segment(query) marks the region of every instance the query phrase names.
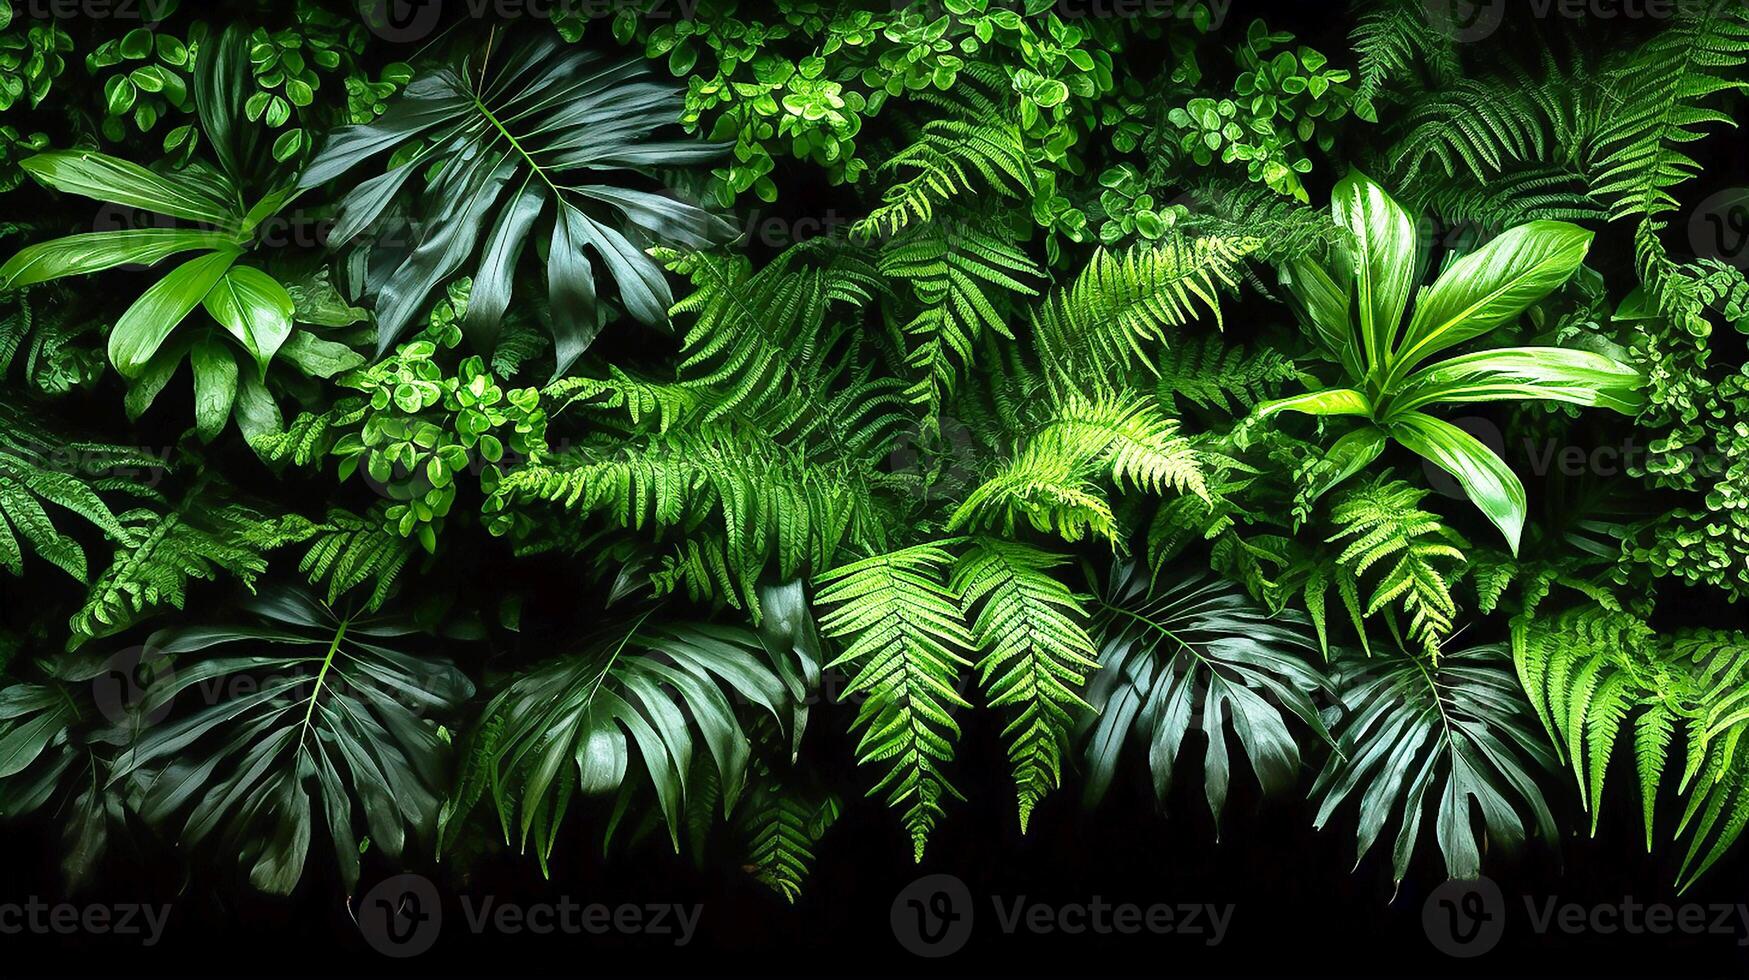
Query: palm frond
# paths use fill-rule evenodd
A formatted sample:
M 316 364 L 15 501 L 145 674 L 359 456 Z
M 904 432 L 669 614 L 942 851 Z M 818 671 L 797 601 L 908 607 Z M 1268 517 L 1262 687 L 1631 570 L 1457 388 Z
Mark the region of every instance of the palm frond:
M 1401 650 L 1379 651 L 1368 657 L 1347 652 L 1334 662 L 1344 718 L 1337 728 L 1338 744 L 1310 792 L 1319 804 L 1315 825 L 1322 829 L 1349 800 L 1358 802 L 1357 862 L 1366 856 L 1392 821 L 1398 826 L 1390 854 L 1393 877 L 1400 882 L 1406 874 L 1430 813 L 1448 877 L 1473 879 L 1481 873 L 1482 842 L 1477 839 L 1476 812 L 1489 848 L 1511 849 L 1527 837 L 1527 824 L 1546 840 L 1556 839 L 1555 823 L 1536 780 L 1556 765 L 1512 674 L 1507 651 L 1499 646 L 1480 646 L 1444 654 L 1436 665 Z
M 329 242 L 338 247 L 368 232 L 387 242 L 391 228 L 411 232 L 412 245 L 372 256 L 371 289 L 376 298 L 379 356 L 391 347 L 437 287 L 455 275 L 467 259 L 479 254 L 465 327 L 478 338 L 494 340 L 510 300 L 519 256 L 542 218 L 551 217 L 546 267 L 557 376 L 564 373 L 592 342 L 602 322 L 590 251 L 604 263 L 627 313 L 645 324 L 666 324 L 673 295 L 659 265 L 642 251 L 654 242 L 704 249 L 734 237 L 730 224 L 671 196 L 600 180 L 601 173 L 622 175 L 708 160 L 721 148 L 687 139 L 657 138 L 660 129 L 679 124 L 680 92 L 648 80 L 652 70 L 644 59 L 610 62 L 597 52 L 567 45 L 549 31 L 505 53 L 487 48 L 481 59 L 422 73 L 376 121 L 337 130 L 304 171 L 299 187 L 318 188 L 386 150 L 402 151 L 398 166 L 361 183 L 344 200 Z M 429 175 L 418 194 L 404 193 L 415 174 Z
M 1290 613 L 1271 615 L 1231 584 L 1194 574 L 1157 582 L 1135 564 L 1118 563 L 1097 602 L 1095 617 L 1100 671 L 1088 687 L 1088 700 L 1096 712 L 1084 728 L 1088 802 L 1098 802 L 1109 786 L 1126 743 L 1144 746 L 1156 795 L 1163 803 L 1184 755 L 1186 736 L 1194 727 L 1204 735 L 1203 784 L 1210 810 L 1218 822 L 1226 802 L 1231 776 L 1229 728 L 1265 792 L 1280 793 L 1292 787 L 1301 769 L 1301 751 L 1289 723 L 1290 716 L 1317 736 L 1331 741 L 1314 698 L 1330 693 L 1330 685 L 1315 662 L 1316 647 L 1303 617 Z

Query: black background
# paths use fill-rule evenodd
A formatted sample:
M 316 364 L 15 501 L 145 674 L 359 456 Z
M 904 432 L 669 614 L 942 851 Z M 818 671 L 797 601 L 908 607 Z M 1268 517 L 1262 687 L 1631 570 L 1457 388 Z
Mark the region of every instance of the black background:
M 794 907 L 720 859 L 700 868 L 659 841 L 601 858 L 600 827 L 580 816 L 559 844 L 549 881 L 532 860 L 482 841 L 465 874 L 422 853 L 408 859 L 444 892 L 446 926 L 432 951 L 413 959 L 384 958 L 364 943 L 318 839 L 297 894 L 283 900 L 260 897 L 207 862 L 117 853 L 100 885 L 77 902 L 174 902 L 166 934 L 152 949 L 126 937 L 0 935 L 0 975 L 58 974 L 215 975 L 893 975 L 1603 975 L 1740 976 L 1749 965 L 1748 927 L 1733 914 L 1734 934 L 1687 936 L 1534 934 L 1524 899 L 1583 903 L 1749 903 L 1741 847 L 1684 896 L 1671 889 L 1681 852 L 1666 839 L 1678 815 L 1666 799 L 1655 853 L 1645 854 L 1629 762 L 1617 759 L 1600 834 L 1593 840 L 1560 775 L 1544 783 L 1565 839 L 1532 843 L 1519 855 L 1488 854 L 1487 869 L 1506 896 L 1504 939 L 1479 960 L 1450 959 L 1430 944 L 1422 923 L 1426 894 L 1443 881 L 1427 824 L 1413 872 L 1398 886 L 1378 853 L 1354 866 L 1352 813 L 1344 811 L 1323 832 L 1312 828 L 1313 808 L 1298 799 L 1261 801 L 1241 774 L 1218 835 L 1190 768 L 1162 814 L 1144 785 L 1120 783 L 1097 811 L 1083 811 L 1071 788 L 1042 804 L 1025 836 L 1017 828 L 1001 748 L 989 726 L 970 726 L 955 771 L 968 802 L 954 805 L 918 866 L 896 818 L 877 802 L 854 800 L 820 847 L 817 867 Z M 703 903 L 700 933 L 686 948 L 652 936 L 470 935 L 457 895 L 521 902 Z M 1219 947 L 1183 936 L 1002 935 L 989 903 L 1022 896 L 1043 903 L 1232 903 L 1231 929 Z M 894 896 L 919 875 L 957 874 L 974 895 L 976 924 L 968 946 L 945 960 L 918 959 L 898 944 L 888 921 Z M 0 829 L 0 901 L 61 900 L 59 828 L 50 814 Z M 1333 4 L 1238 4 L 1228 34 L 1258 13 L 1341 61 L 1350 19 Z M 856 203 L 797 166 L 780 162 L 781 200 L 767 215 L 856 214 Z M 1700 146 L 1707 172 L 1682 192 L 1688 202 L 1745 180 L 1741 137 L 1724 134 Z M 504 555 L 484 555 L 482 580 L 516 580 L 547 591 L 530 608 L 563 608 L 573 600 L 564 567 L 511 567 Z M 806 762 L 823 768 L 851 766 L 843 712 L 817 711 Z M 1662 606 L 1668 619 L 1740 626 L 1740 612 L 1675 592 Z M 1599 237 L 1597 263 L 1632 283 L 1627 228 L 1617 225 Z M 1492 43 L 1512 44 L 1549 29 L 1520 10 Z M 1284 311 L 1251 298 L 1228 323 L 1279 322 Z M 361 891 L 402 868 L 367 857 Z M 1606 30 L 1631 34 L 1635 25 L 1616 22 Z M 158 416 L 185 419 L 175 406 Z

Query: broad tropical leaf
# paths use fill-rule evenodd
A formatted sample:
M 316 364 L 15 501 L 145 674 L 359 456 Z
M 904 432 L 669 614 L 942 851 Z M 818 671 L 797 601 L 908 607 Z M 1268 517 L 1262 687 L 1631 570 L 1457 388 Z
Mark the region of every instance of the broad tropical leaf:
M 1181 576 L 1157 584 L 1137 564 L 1116 563 L 1094 608 L 1099 668 L 1086 695 L 1096 713 L 1084 726 L 1087 801 L 1096 802 L 1106 793 L 1126 744 L 1144 747 L 1156 794 L 1163 802 L 1186 750 L 1186 736 L 1194 727 L 1204 735 L 1203 789 L 1217 822 L 1226 802 L 1232 769 L 1229 730 L 1264 791 L 1275 794 L 1292 788 L 1301 770 L 1301 749 L 1293 729 L 1300 726 L 1316 737 L 1330 741 L 1315 698 L 1332 693 L 1316 657 L 1317 647 L 1302 616 L 1291 612 L 1270 614 L 1234 585 L 1200 575 Z
M 592 256 L 604 265 L 628 313 L 645 324 L 666 324 L 673 297 L 660 266 L 642 251 L 651 241 L 703 249 L 733 238 L 732 226 L 696 207 L 659 193 L 599 181 L 599 174 L 623 174 L 708 160 L 721 148 L 692 140 L 654 138 L 659 129 L 679 122 L 679 92 L 648 80 L 651 70 L 644 60 L 612 61 L 546 33 L 508 51 L 488 49 L 483 65 L 469 60 L 423 74 L 377 120 L 336 131 L 301 176 L 300 188 L 318 188 L 374 156 L 416 146 L 397 166 L 358 185 L 343 201 L 331 244 L 383 235 L 386 224 L 406 225 L 408 206 L 420 221 L 413 247 L 395 250 L 369 284 L 376 298 L 379 355 L 393 346 L 438 288 L 477 255 L 466 328 L 483 342 L 494 341 L 512 292 L 519 256 L 545 218 L 546 267 L 557 370 L 562 375 L 592 342 L 600 325 Z M 416 192 L 409 189 L 418 173 L 430 175 Z
M 1355 803 L 1358 817 L 1356 861 L 1365 857 L 1391 822 L 1398 827 L 1389 853 L 1394 879 L 1402 880 L 1429 820 L 1449 877 L 1474 878 L 1481 874 L 1482 841 L 1478 839 L 1476 815 L 1489 847 L 1511 848 L 1525 839 L 1528 829 L 1551 841 L 1557 838 L 1554 823 L 1537 780 L 1556 765 L 1513 675 L 1508 652 L 1501 646 L 1481 646 L 1444 654 L 1436 665 L 1409 652 L 1377 649 L 1370 657 L 1351 652 L 1339 655 L 1334 666 L 1344 716 L 1337 728 L 1338 750 L 1330 756 L 1311 791 L 1319 806 L 1315 823 L 1322 829 L 1344 804 Z
M 125 785 L 131 809 L 190 848 L 211 843 L 235 854 L 253 886 L 269 893 L 288 894 L 301 878 L 317 828 L 325 828 L 347 889 L 357 883 L 361 839 L 397 857 L 411 838 L 431 840 L 448 767 L 448 742 L 439 735 L 439 719 L 473 695 L 473 684 L 447 660 L 396 650 L 417 627 L 390 618 L 343 616 L 296 590 L 273 590 L 240 604 L 257 621 L 243 625 L 179 627 L 155 633 L 146 646 L 164 656 L 170 668 L 158 671 L 145 689 L 141 715 L 170 715 L 134 738 L 109 772 L 109 781 Z

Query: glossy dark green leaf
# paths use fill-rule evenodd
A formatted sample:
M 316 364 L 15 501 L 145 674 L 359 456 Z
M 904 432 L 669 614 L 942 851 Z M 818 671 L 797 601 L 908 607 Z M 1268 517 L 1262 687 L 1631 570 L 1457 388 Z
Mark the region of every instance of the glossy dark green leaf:
M 1431 811 L 1435 836 L 1450 878 L 1476 878 L 1481 872 L 1482 843 L 1475 834 L 1479 813 L 1487 847 L 1510 850 L 1525 838 L 1527 821 L 1545 840 L 1555 840 L 1555 824 L 1537 782 L 1557 766 L 1536 716 L 1519 687 L 1509 656 L 1497 645 L 1444 653 L 1433 666 L 1416 654 L 1393 650 L 1366 657 L 1347 650 L 1336 661 L 1343 719 L 1336 727 L 1339 750 L 1331 754 L 1311 791 L 1319 806 L 1315 824 L 1322 829 L 1347 801 L 1358 801 L 1357 864 L 1393 820 L 1399 826 L 1390 858 L 1395 879 L 1403 880 L 1422 835 L 1421 826 Z
M 204 305 L 213 318 L 236 338 L 255 361 L 260 376 L 264 376 L 269 364 L 292 330 L 293 301 L 284 287 L 264 272 L 249 266 L 233 265 L 204 297 Z
M 196 429 L 202 441 L 210 441 L 218 435 L 229 419 L 237 393 L 238 373 L 236 361 L 230 348 L 215 337 L 207 337 L 196 342 L 189 352 L 194 383 Z

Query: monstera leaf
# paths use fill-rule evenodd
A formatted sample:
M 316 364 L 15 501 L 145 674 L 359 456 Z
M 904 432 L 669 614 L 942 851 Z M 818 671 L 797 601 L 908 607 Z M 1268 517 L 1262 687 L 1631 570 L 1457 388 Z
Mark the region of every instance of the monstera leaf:
M 643 251 L 656 242 L 701 249 L 733 238 L 734 227 L 698 208 L 652 191 L 599 181 L 604 177 L 712 159 L 721 148 L 692 140 L 652 138 L 659 129 L 679 122 L 680 92 L 652 81 L 644 59 L 616 62 L 545 35 L 508 53 L 488 49 L 482 66 L 469 61 L 422 75 L 377 121 L 336 131 L 303 174 L 301 187 L 318 188 L 372 157 L 395 150 L 395 167 L 358 185 L 344 200 L 329 242 L 338 246 L 365 235 L 381 239 L 391 228 L 413 232 L 410 246 L 372 255 L 369 288 L 375 294 L 379 351 L 385 353 L 427 303 L 431 292 L 473 258 L 473 291 L 464 327 L 477 339 L 494 339 L 510 299 L 519 255 L 541 225 L 558 374 L 563 373 L 590 344 L 600 326 L 592 255 L 605 266 L 628 313 L 645 324 L 666 324 L 673 297 L 661 267 Z M 416 175 L 425 175 L 420 189 L 409 188 Z
M 1212 813 L 1219 819 L 1232 777 L 1228 727 L 1265 792 L 1291 789 L 1301 770 L 1301 756 L 1290 718 L 1326 741 L 1331 740 L 1312 697 L 1329 693 L 1329 684 L 1316 660 L 1318 646 L 1304 617 L 1293 613 L 1270 614 L 1232 583 L 1194 574 L 1158 584 L 1134 564 L 1116 565 L 1094 609 L 1100 669 L 1089 685 L 1086 699 L 1096 712 L 1084 726 L 1087 802 L 1097 802 L 1106 792 L 1127 742 L 1144 749 L 1157 795 L 1163 800 L 1183 757 L 1187 734 L 1194 725 L 1207 737 L 1202 766 L 1205 793 Z
M 1435 666 L 1411 653 L 1376 648 L 1372 657 L 1349 653 L 1337 659 L 1337 678 L 1344 714 L 1339 730 L 1339 751 L 1332 754 L 1311 791 L 1320 804 L 1315 823 L 1322 828 L 1346 801 L 1358 799 L 1357 861 L 1365 856 L 1393 818 L 1398 827 L 1390 855 L 1395 879 L 1402 880 L 1428 816 L 1450 877 L 1471 879 L 1479 875 L 1482 846 L 1476 834 L 1475 813 L 1479 811 L 1488 842 L 1506 849 L 1524 840 L 1529 822 L 1545 840 L 1555 841 L 1554 822 L 1536 780 L 1557 766 L 1536 716 L 1520 688 L 1509 653 L 1498 645 L 1443 653 Z
M 410 623 L 385 617 L 341 616 L 303 592 L 281 588 L 241 604 L 256 620 L 245 625 L 175 628 L 152 635 L 146 647 L 158 661 L 138 709 L 142 719 L 157 720 L 135 736 L 111 769 L 110 783 L 125 786 L 130 806 L 146 821 L 193 847 L 208 843 L 235 854 L 254 886 L 269 893 L 287 894 L 299 882 L 317 827 L 325 828 L 347 889 L 357 882 L 362 840 L 392 856 L 400 856 L 410 837 L 431 838 L 447 774 L 448 740 L 440 735 L 438 719 L 473 695 L 473 684 L 447 660 L 404 653 L 394 647 L 418 631 Z
M 657 623 L 651 613 L 610 627 L 572 652 L 558 656 L 519 676 L 487 705 L 472 739 L 459 790 L 443 808 L 440 846 L 453 839 L 454 822 L 472 810 L 488 789 L 507 841 L 514 836 L 525 849 L 532 835 L 543 870 L 572 797 L 618 795 L 622 812 L 629 793 L 648 786 L 677 849 L 695 793 L 719 793 L 724 815 L 733 808 L 745 784 L 752 751 L 748 711 L 791 733 L 805 721 L 804 699 L 819 679 L 819 653 L 808 621 L 797 598 L 800 585 L 766 589 L 760 603 L 769 610 L 782 607 L 785 624 L 758 632 L 740 627 L 679 621 Z

